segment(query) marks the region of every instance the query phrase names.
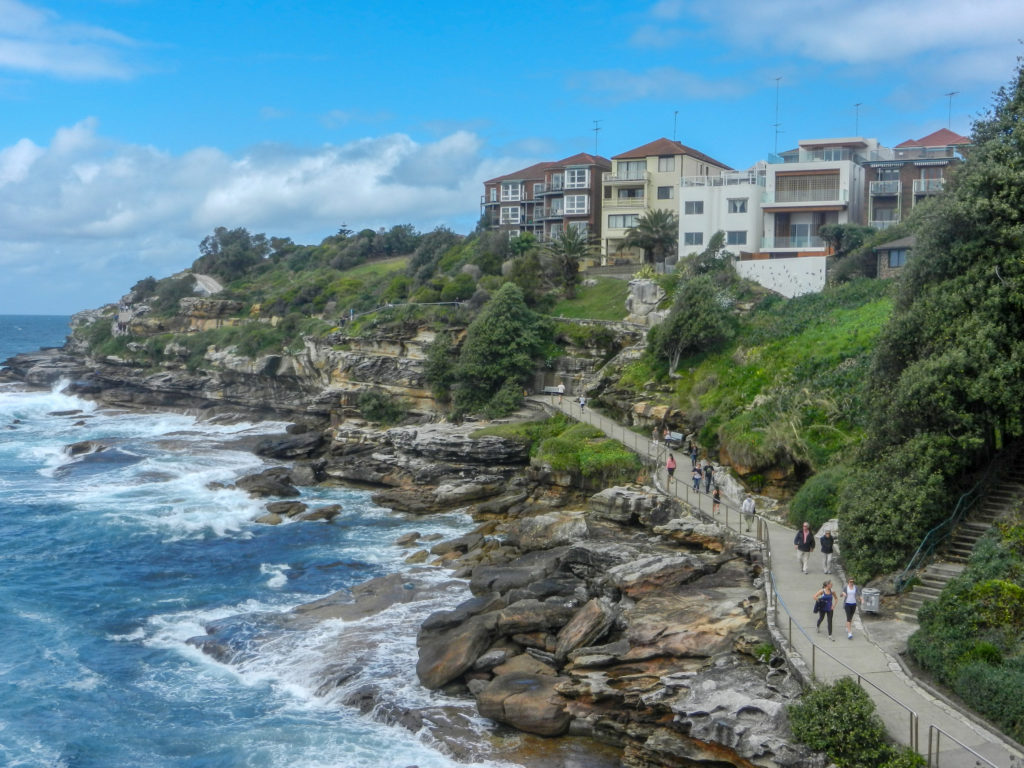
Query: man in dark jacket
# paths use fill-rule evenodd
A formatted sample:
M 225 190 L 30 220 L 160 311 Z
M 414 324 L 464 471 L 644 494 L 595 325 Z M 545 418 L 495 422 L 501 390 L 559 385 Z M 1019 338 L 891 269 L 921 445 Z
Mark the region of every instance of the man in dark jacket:
M 824 560 L 824 574 L 831 574 L 832 561 L 834 552 L 834 539 L 831 530 L 827 530 L 820 538 L 821 550 Z
M 814 536 L 809 527 L 809 522 L 804 522 L 800 531 L 797 532 L 794 541 L 803 574 L 808 574 L 808 564 L 810 553 L 814 550 L 815 546 Z

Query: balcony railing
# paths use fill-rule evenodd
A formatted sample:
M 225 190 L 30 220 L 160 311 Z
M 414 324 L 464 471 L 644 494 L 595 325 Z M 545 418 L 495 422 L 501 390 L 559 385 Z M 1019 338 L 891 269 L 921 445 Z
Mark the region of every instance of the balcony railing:
M 901 182 L 898 180 L 886 180 L 882 181 L 870 181 L 869 193 L 876 196 L 887 195 L 899 195 L 901 190 Z
M 752 185 L 765 186 L 766 178 L 764 173 L 750 172 L 738 172 L 712 176 L 700 176 L 682 177 L 681 182 L 682 187 L 718 187 L 748 184 Z
M 870 226 L 878 230 L 884 230 L 900 222 L 898 219 L 888 219 L 884 220 L 872 220 L 869 222 Z
M 922 195 L 937 194 L 943 191 L 945 179 L 915 179 L 913 185 L 913 190 L 915 195 Z
M 815 235 L 798 235 L 794 236 L 787 236 L 765 237 L 762 241 L 762 250 L 779 249 L 814 248 L 824 248 L 826 244 L 822 237 Z
M 647 202 L 646 198 L 642 197 L 634 198 L 605 198 L 603 201 L 603 208 L 620 208 L 641 209 L 646 208 Z
M 558 182 L 556 183 L 552 183 L 536 184 L 534 191 L 534 195 L 555 194 L 561 194 L 565 188 L 564 182 Z
M 544 221 L 542 220 L 561 219 L 564 215 L 564 208 L 548 208 L 544 209 L 541 209 L 536 212 L 535 217 L 539 220 Z
M 614 184 L 621 183 L 629 183 L 636 184 L 640 182 L 646 183 L 650 177 L 650 173 L 646 171 L 629 173 L 621 175 L 617 175 L 610 172 L 604 172 L 602 175 L 602 182 Z
M 813 203 L 830 202 L 846 204 L 849 199 L 848 189 L 824 189 L 796 188 L 798 189 L 777 190 L 772 194 L 765 194 L 765 203 L 769 205 L 785 203 Z

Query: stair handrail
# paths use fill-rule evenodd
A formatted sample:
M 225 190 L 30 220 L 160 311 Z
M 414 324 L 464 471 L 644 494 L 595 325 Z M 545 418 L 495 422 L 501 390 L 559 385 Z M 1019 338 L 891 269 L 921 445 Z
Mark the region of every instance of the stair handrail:
M 973 486 L 960 496 L 951 515 L 939 523 L 926 533 L 907 566 L 896 578 L 894 584 L 896 593 L 900 594 L 911 580 L 916 570 L 920 568 L 924 560 L 932 555 L 938 546 L 949 537 L 976 501 L 982 489 L 987 483 L 995 468 L 1005 463 L 997 459 L 990 462 L 983 475 Z

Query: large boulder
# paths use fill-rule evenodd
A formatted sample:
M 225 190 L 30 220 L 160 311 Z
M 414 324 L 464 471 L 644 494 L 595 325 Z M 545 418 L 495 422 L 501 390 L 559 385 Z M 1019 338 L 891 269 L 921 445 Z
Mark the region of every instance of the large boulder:
M 563 734 L 568 729 L 571 718 L 566 708 L 566 701 L 557 693 L 556 686 L 564 679 L 547 675 L 522 673 L 497 676 L 483 689 L 478 698 L 478 707 L 480 714 L 523 731 L 544 736 L 555 736 Z
M 571 651 L 591 645 L 601 639 L 614 624 L 617 612 L 608 600 L 595 598 L 579 609 L 569 622 L 562 627 L 558 634 L 555 652 L 555 659 L 563 663 Z
M 278 467 L 269 469 L 259 473 L 242 477 L 236 481 L 235 486 L 248 492 L 250 496 L 259 497 L 297 497 L 301 493 L 291 484 L 287 469 Z
M 416 672 L 421 683 L 428 689 L 438 689 L 453 681 L 472 667 L 477 660 L 490 645 L 494 637 L 493 622 L 482 616 L 477 616 L 451 630 L 436 635 L 420 646 Z

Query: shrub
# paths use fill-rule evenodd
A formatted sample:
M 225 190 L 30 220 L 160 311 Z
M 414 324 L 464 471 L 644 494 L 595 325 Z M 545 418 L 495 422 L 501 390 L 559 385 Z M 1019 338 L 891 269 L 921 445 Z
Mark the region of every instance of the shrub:
M 837 466 L 823 471 L 811 477 L 800 489 L 792 500 L 789 511 L 789 522 L 793 525 L 805 520 L 810 523 L 812 530 L 818 530 L 823 523 L 837 516 L 839 493 L 848 473 L 847 467 Z
M 375 388 L 364 390 L 360 393 L 357 404 L 360 414 L 367 420 L 384 424 L 395 424 L 405 416 L 407 409 L 403 402 L 381 389 Z
M 842 678 L 834 683 L 815 688 L 805 695 L 802 701 L 789 707 L 789 715 L 793 733 L 797 740 L 815 750 L 823 752 L 841 768 L 877 768 L 894 756 L 894 749 L 887 743 L 885 728 L 869 696 L 851 678 Z

